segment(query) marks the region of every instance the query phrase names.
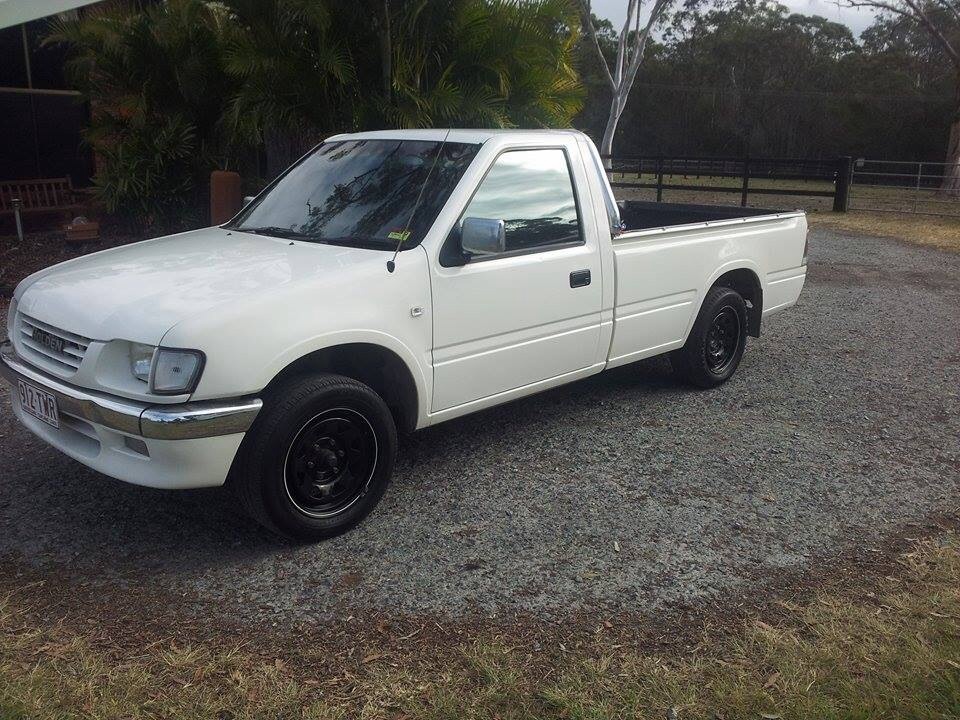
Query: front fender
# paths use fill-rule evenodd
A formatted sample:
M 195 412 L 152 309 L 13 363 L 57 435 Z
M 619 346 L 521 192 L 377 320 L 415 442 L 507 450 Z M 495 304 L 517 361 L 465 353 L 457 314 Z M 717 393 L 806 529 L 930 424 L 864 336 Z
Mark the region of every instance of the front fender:
M 415 383 L 418 401 L 417 416 L 417 428 L 422 425 L 429 411 L 429 401 L 432 396 L 432 374 L 427 371 L 429 364 L 429 357 L 418 358 L 415 352 L 406 344 L 396 337 L 384 332 L 375 330 L 342 330 L 323 334 L 301 342 L 273 357 L 262 369 L 256 382 L 261 390 L 265 387 L 287 367 L 304 357 L 313 353 L 343 345 L 359 343 L 379 346 L 391 351 L 401 359 L 409 371 Z
M 418 357 L 412 348 L 394 335 L 379 330 L 358 329 L 354 330 L 337 330 L 313 336 L 290 345 L 264 343 L 241 354 L 239 349 L 227 350 L 221 348 L 216 358 L 227 352 L 238 360 L 231 363 L 218 362 L 215 367 L 208 361 L 209 366 L 204 372 L 200 384 L 191 399 L 198 400 L 250 395 L 255 396 L 285 369 L 302 358 L 316 352 L 348 344 L 362 343 L 381 347 L 394 353 L 406 366 L 415 384 L 417 395 L 417 427 L 421 426 L 427 416 L 432 390 L 432 376 L 429 370 L 429 357 Z M 271 351 L 273 347 L 283 347 L 278 351 Z

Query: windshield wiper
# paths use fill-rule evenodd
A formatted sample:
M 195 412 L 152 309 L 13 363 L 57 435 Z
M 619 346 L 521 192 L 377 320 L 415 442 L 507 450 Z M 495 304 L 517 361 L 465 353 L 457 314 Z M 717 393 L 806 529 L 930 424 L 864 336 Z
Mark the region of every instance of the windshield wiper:
M 276 226 L 265 226 L 252 228 L 242 227 L 236 229 L 240 231 L 286 239 L 299 239 L 303 240 L 316 241 L 317 239 L 313 237 L 292 229 Z

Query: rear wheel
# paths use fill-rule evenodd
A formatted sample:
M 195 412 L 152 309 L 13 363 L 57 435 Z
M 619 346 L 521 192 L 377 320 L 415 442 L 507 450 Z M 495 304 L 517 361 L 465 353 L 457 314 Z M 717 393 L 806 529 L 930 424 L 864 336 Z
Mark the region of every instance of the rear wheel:
M 273 531 L 303 541 L 314 541 L 340 534 L 360 522 L 380 500 L 392 472 L 397 442 L 393 417 L 381 397 L 369 387 L 350 378 L 329 374 L 292 378 L 274 389 L 242 446 L 233 470 L 231 481 L 244 507 L 252 517 Z
M 714 287 L 708 292 L 689 336 L 683 348 L 670 354 L 670 358 L 674 371 L 682 378 L 698 386 L 708 388 L 721 384 L 732 376 L 740 362 L 745 348 L 747 329 L 747 310 L 745 300 L 735 291 L 726 287 Z

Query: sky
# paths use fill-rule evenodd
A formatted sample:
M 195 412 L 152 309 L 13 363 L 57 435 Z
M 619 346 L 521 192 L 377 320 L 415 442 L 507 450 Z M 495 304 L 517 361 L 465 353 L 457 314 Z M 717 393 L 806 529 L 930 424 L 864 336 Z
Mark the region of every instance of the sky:
M 849 26 L 855 35 L 859 35 L 873 21 L 873 12 L 863 9 L 854 9 L 840 6 L 835 0 L 778 0 L 793 11 L 808 15 L 819 15 L 833 21 L 840 22 Z M 592 9 L 597 16 L 609 18 L 618 30 L 622 27 L 626 17 L 627 0 L 592 0 Z

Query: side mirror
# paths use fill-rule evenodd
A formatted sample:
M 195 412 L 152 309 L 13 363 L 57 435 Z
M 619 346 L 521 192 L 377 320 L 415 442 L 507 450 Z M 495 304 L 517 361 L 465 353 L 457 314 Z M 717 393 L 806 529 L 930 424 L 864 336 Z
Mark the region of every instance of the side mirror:
M 255 196 L 245 196 L 243 199 L 242 203 L 242 207 L 245 207 L 251 203 L 255 198 Z
M 461 230 L 461 248 L 465 253 L 482 256 L 503 253 L 506 249 L 505 226 L 504 220 L 468 217 L 464 219 Z

